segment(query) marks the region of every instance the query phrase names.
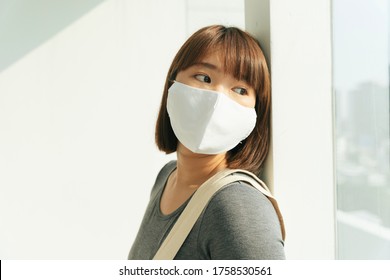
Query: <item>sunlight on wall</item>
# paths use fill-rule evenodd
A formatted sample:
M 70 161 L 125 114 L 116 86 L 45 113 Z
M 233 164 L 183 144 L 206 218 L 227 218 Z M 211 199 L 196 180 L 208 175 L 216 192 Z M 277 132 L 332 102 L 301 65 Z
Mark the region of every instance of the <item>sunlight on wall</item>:
M 167 156 L 157 151 L 154 142 L 154 127 L 166 74 L 173 57 L 188 35 L 201 25 L 198 15 L 202 14 L 201 10 L 191 10 L 191 5 L 199 8 L 194 1 L 171 0 L 167 1 L 108 0 L 98 5 L 72 7 L 72 15 L 68 15 L 59 2 L 40 0 L 31 14 L 17 10 L 16 2 L 4 4 L 2 8 L 9 13 L 1 22 L 13 28 L 0 29 L 5 38 L 24 36 L 31 39 L 15 40 L 16 45 L 1 49 L 2 58 L 12 53 L 11 59 L 3 63 L 0 72 L 0 229 L 0 258 L 7 259 L 125 259 L 138 229 L 153 184 L 159 169 L 174 156 Z M 240 25 L 244 18 L 242 1 L 231 1 L 237 4 L 221 10 L 217 5 L 203 8 L 209 13 L 220 14 L 218 21 Z M 38 25 L 38 16 L 45 16 L 48 12 L 52 13 L 48 19 L 46 31 L 42 19 Z M 11 24 L 19 21 L 26 23 L 26 29 Z M 30 46 L 13 52 L 22 43 Z M 217 23 L 208 18 L 203 25 Z M 28 29 L 27 22 L 35 23 L 34 28 Z M 57 17 L 61 24 L 53 24 Z
M 1 255 L 7 258 L 125 258 L 131 242 L 130 236 L 135 234 L 136 228 L 142 216 L 155 175 L 165 160 L 154 146 L 154 124 L 166 71 L 174 53 L 184 38 L 185 32 L 175 27 L 177 23 L 184 20 L 180 13 L 174 17 L 159 12 L 165 7 L 157 1 L 135 1 L 106 1 L 39 46 L 0 74 L 0 161 L 2 194 L 0 198 L 1 227 L 0 240 Z M 163 27 L 151 22 L 149 18 L 164 21 Z M 147 18 L 136 16 L 141 11 L 149 14 Z M 177 0 L 176 9 L 184 9 Z M 176 28 L 176 32 L 162 32 Z

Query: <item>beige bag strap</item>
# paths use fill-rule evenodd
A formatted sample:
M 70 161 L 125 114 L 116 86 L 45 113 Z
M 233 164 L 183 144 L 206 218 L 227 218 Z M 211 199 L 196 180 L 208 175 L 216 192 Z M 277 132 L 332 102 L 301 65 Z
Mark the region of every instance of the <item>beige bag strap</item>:
M 172 260 L 184 242 L 195 223 L 213 195 L 219 190 L 230 183 L 238 181 L 245 181 L 260 191 L 269 198 L 277 213 L 281 226 L 283 241 L 285 237 L 284 223 L 283 222 L 282 216 L 276 201 L 264 183 L 253 174 L 245 170 L 231 169 L 227 169 L 217 173 L 202 184 L 194 194 L 164 241 L 153 258 L 155 260 Z M 238 173 L 243 173 L 249 175 L 249 177 Z

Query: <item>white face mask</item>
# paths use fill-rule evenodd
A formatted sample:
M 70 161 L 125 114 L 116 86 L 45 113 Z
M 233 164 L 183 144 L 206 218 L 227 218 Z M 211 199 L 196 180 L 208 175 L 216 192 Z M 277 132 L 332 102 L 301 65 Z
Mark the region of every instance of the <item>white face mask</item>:
M 190 150 L 195 153 L 208 154 L 218 154 L 228 151 L 233 148 L 241 141 L 248 137 L 255 125 L 256 121 L 256 112 L 254 108 L 244 107 L 224 94 L 214 91 L 195 88 L 175 81 L 168 91 L 167 108 L 173 130 L 176 136 L 181 143 Z

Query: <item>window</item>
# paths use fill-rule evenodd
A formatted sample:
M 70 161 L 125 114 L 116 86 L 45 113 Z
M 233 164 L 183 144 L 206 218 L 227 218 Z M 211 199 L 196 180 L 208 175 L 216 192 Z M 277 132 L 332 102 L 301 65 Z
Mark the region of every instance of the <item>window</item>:
M 390 25 L 390 0 L 343 0 L 333 2 L 333 53 L 335 112 L 335 130 L 337 197 L 337 254 L 339 259 L 390 259 L 390 190 L 389 115 Z

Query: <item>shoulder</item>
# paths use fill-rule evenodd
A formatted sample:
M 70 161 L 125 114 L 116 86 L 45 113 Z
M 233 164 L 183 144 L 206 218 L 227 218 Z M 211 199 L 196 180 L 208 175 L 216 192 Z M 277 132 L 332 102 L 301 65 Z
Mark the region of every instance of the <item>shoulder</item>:
M 167 180 L 172 171 L 176 169 L 177 163 L 177 161 L 176 160 L 172 160 L 165 164 L 159 172 L 156 178 L 154 185 L 152 189 L 151 196 L 154 196 L 158 191 L 164 187 Z
M 170 161 L 163 166 L 159 173 L 159 176 L 165 174 L 163 173 L 168 173 L 168 174 L 172 172 L 176 167 L 177 166 L 177 162 L 176 160 L 172 160 Z
M 204 249 L 208 247 L 212 258 L 217 259 L 284 259 L 284 244 L 282 240 L 279 221 L 275 210 L 272 204 L 266 196 L 256 189 L 248 184 L 243 182 L 236 182 L 226 186 L 215 194 L 210 201 L 202 216 L 201 235 L 201 242 Z
M 234 218 L 245 219 L 245 217 L 250 218 L 256 218 L 256 220 L 263 219 L 277 219 L 276 213 L 272 204 L 266 196 L 256 189 L 247 183 L 238 181 L 230 184 L 226 186 L 215 194 L 210 201 L 207 208 L 208 215 L 217 215 L 229 219 Z

